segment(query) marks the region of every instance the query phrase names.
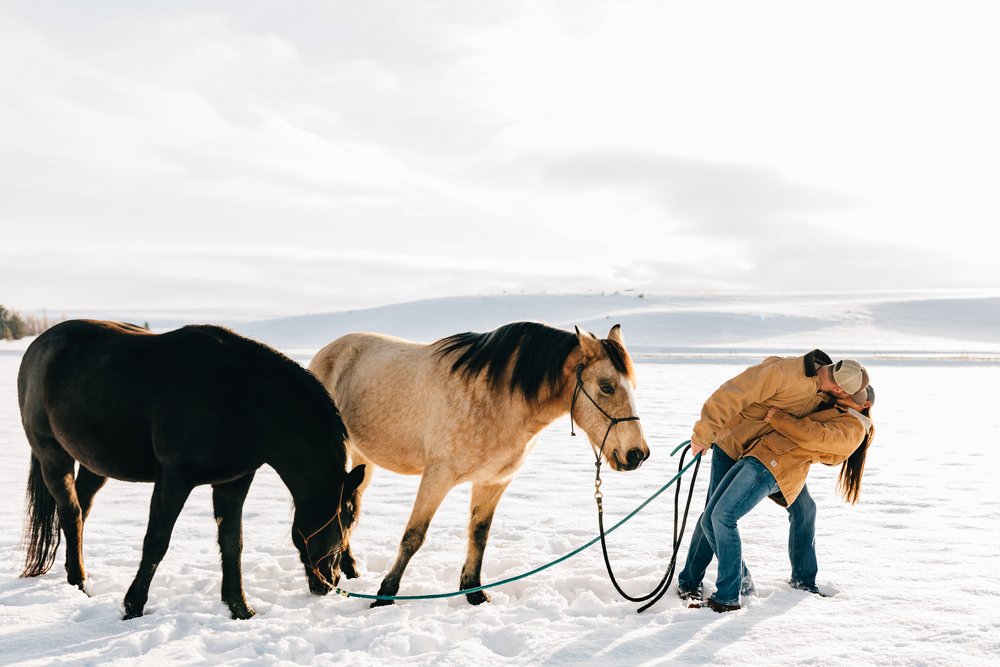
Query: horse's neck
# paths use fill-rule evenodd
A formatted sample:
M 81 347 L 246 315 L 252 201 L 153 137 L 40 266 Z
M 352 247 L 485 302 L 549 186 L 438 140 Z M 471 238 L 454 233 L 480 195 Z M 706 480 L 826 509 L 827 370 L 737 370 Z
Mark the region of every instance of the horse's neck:
M 333 495 L 332 491 L 342 484 L 346 474 L 343 461 L 338 461 L 332 444 L 327 447 L 308 447 L 295 443 L 284 448 L 267 462 L 278 474 L 291 494 L 296 506 L 311 505 L 327 505 Z
M 529 411 L 529 430 L 533 436 L 557 420 L 570 412 L 570 407 L 575 386 L 575 381 L 566 377 L 556 389 L 540 399 L 535 409 Z

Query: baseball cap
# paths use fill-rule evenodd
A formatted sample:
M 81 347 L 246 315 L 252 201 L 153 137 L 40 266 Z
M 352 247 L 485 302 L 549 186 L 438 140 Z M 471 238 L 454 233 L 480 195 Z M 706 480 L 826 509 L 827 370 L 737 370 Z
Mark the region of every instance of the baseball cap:
M 864 405 L 865 401 L 870 401 L 874 405 L 875 393 L 872 385 L 868 385 L 854 394 L 851 398 L 853 402 L 859 405 Z
M 864 369 L 857 361 L 848 359 L 838 361 L 833 367 L 832 374 L 834 382 L 849 394 L 854 394 L 863 388 L 864 373 Z

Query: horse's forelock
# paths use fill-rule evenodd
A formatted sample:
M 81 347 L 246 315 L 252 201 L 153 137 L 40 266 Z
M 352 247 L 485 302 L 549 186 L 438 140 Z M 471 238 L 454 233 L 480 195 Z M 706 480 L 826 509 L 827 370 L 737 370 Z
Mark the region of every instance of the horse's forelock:
M 622 345 L 616 341 L 608 339 L 601 339 L 601 343 L 608 355 L 614 368 L 626 376 L 631 382 L 635 383 L 635 375 L 633 363 L 628 353 Z

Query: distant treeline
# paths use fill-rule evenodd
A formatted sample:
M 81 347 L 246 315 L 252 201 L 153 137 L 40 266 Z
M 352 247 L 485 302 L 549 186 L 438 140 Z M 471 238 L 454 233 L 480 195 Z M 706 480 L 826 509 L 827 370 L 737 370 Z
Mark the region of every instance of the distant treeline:
M 31 315 L 23 316 L 16 310 L 9 309 L 0 304 L 0 339 L 7 340 L 17 340 L 29 336 L 38 335 L 64 318 L 54 320 L 44 316 L 40 317 Z

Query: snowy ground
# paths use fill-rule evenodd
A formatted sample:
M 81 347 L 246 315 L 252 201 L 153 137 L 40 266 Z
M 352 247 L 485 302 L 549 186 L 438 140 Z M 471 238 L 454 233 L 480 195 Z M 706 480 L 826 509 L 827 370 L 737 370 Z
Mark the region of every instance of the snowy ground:
M 834 493 L 835 470 L 815 466 L 809 484 L 818 505 L 819 586 L 835 596 L 824 599 L 788 588 L 785 511 L 765 502 L 741 524 L 747 557 L 760 592 L 743 611 L 725 615 L 687 609 L 671 594 L 642 616 L 617 596 L 607 579 L 598 546 L 529 579 L 492 590 L 493 604 L 472 608 L 460 597 L 371 610 L 364 600 L 310 596 L 290 538 L 290 498 L 275 474 L 265 467 L 258 475 L 246 503 L 244 564 L 246 592 L 259 614 L 251 621 L 232 621 L 219 599 L 220 571 L 208 487 L 194 492 L 179 520 L 170 549 L 154 578 L 145 617 L 123 623 L 119 605 L 138 564 L 151 486 L 111 481 L 97 496 L 84 543 L 92 597 L 66 585 L 60 562 L 46 577 L 17 579 L 22 554 L 17 550 L 29 451 L 17 415 L 15 379 L 21 353 L 19 346 L 0 346 L 0 664 L 383 664 L 740 664 L 896 665 L 993 662 L 1000 653 L 1000 573 L 996 567 L 1000 530 L 1000 464 L 994 451 L 1000 432 L 992 386 L 1000 369 L 989 362 L 864 359 L 879 393 L 877 433 L 859 506 L 845 506 Z M 500 504 L 484 564 L 485 581 L 496 581 L 541 565 L 590 540 L 597 533 L 592 493 L 593 462 L 585 440 L 570 437 L 566 419 L 548 429 Z M 639 472 L 604 474 L 609 521 L 628 513 L 674 473 L 669 451 L 686 437 L 706 395 L 746 365 L 742 360 L 669 358 L 638 364 L 640 412 L 653 452 Z M 341 584 L 350 590 L 373 593 L 393 560 L 418 480 L 379 471 L 365 499 L 365 512 L 353 542 L 364 576 Z M 454 591 L 465 550 L 468 487 L 458 487 L 444 503 L 403 580 L 401 594 Z M 633 592 L 645 591 L 658 579 L 669 556 L 672 505 L 666 494 L 609 539 L 619 578 Z M 695 504 L 703 503 L 704 478 Z

